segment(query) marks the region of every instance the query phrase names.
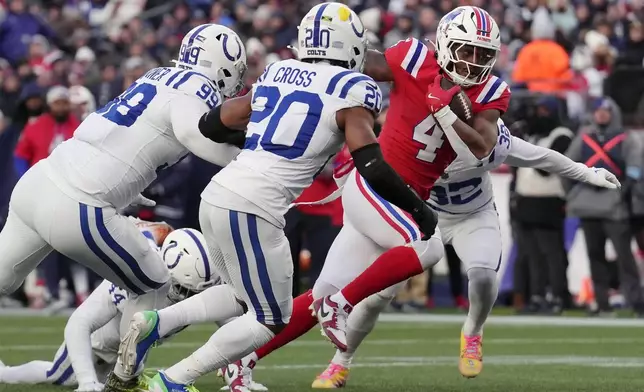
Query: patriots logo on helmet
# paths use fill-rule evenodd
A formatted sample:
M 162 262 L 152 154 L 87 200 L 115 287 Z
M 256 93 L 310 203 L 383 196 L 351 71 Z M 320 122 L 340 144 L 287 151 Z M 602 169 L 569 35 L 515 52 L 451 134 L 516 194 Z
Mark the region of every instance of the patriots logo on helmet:
M 475 7 L 474 6 L 473 11 L 474 11 L 471 16 L 476 26 L 477 32 L 477 36 L 489 38 L 492 28 L 492 22 L 490 17 L 488 13 Z

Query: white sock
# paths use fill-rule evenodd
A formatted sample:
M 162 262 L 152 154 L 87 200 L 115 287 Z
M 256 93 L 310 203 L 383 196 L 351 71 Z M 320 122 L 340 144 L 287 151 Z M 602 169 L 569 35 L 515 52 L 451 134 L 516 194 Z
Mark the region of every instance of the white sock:
M 165 370 L 165 375 L 175 383 L 192 384 L 199 377 L 228 365 L 255 351 L 274 337 L 274 333 L 255 319 L 255 315 L 248 313 L 221 327 L 214 333 L 207 343 L 198 349 L 189 357 L 184 359 L 177 364 Z
M 243 307 L 238 301 L 231 286 L 227 285 L 220 285 L 211 287 L 204 291 L 169 307 L 158 311 L 160 321 L 159 326 L 159 330 L 160 336 L 165 336 L 172 331 L 185 326 L 198 323 L 213 322 L 221 322 L 243 314 Z
M 377 293 L 360 302 L 353 309 L 347 320 L 347 330 L 346 334 L 347 340 L 347 348 L 346 352 L 337 351 L 331 362 L 349 368 L 355 353 L 359 346 L 366 337 L 374 328 L 380 313 L 392 300 L 394 296 L 384 296 L 380 293 Z
M 475 267 L 467 271 L 469 281 L 468 285 L 469 299 L 469 309 L 467 317 L 463 327 L 463 333 L 469 336 L 482 334 L 483 326 L 496 300 L 498 292 L 497 274 L 494 270 L 485 268 Z
M 52 368 L 53 364 L 52 362 L 42 361 L 32 361 L 25 364 L 17 366 L 9 366 L 0 368 L 0 383 L 11 384 L 38 384 L 47 382 L 47 372 Z

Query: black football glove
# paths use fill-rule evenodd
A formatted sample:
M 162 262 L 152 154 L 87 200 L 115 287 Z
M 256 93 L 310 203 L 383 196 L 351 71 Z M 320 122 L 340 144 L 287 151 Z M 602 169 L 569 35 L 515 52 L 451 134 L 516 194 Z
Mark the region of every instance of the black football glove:
M 421 206 L 413 211 L 411 214 L 414 221 L 418 224 L 419 228 L 423 235 L 422 240 L 428 240 L 435 232 L 438 221 L 438 218 L 436 212 L 423 202 Z

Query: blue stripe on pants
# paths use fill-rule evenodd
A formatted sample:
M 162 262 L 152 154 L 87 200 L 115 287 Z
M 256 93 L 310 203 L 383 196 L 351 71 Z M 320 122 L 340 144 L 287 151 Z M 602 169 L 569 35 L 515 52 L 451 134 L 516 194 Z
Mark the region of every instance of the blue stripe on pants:
M 244 288 L 249 297 L 250 300 L 257 317 L 257 320 L 261 323 L 265 323 L 265 316 L 261 305 L 252 285 L 252 280 L 250 274 L 248 262 L 243 246 L 239 224 L 239 219 L 238 212 L 230 210 L 229 212 L 229 216 L 231 231 L 233 242 L 240 265 L 240 271 Z
M 80 203 L 80 218 L 81 230 L 86 243 L 95 255 L 100 259 L 122 280 L 125 285 L 127 290 L 140 295 L 146 293 L 137 287 L 127 276 L 110 257 L 107 256 L 99 247 L 94 240 L 91 233 L 89 224 L 88 207 L 87 205 Z
M 138 280 L 147 286 L 152 289 L 158 289 L 166 282 L 157 282 L 149 278 L 142 270 L 137 260 L 122 247 L 110 234 L 104 222 L 102 208 L 95 208 L 97 228 L 103 240 L 110 248 L 113 251 L 127 264 Z
M 63 351 L 58 359 L 54 362 L 54 363 L 51 369 L 46 372 L 46 377 L 48 378 L 55 374 L 59 369 L 62 364 L 66 359 L 68 355 L 67 347 L 65 345 Z
M 258 273 L 264 295 L 267 300 L 273 316 L 273 320 L 269 320 L 275 325 L 283 325 L 282 316 L 280 308 L 275 298 L 270 280 L 270 277 L 267 268 L 266 260 L 263 253 L 259 239 L 259 235 L 257 225 L 257 218 L 255 215 L 247 214 L 248 224 L 249 236 L 253 251 L 255 256 Z
M 63 385 L 74 373 L 71 363 L 68 367 L 62 374 L 53 384 L 56 385 Z

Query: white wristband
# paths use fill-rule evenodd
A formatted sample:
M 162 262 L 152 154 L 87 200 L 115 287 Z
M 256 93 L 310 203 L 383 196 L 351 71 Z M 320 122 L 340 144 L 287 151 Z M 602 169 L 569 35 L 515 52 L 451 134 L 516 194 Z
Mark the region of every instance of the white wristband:
M 435 113 L 434 117 L 441 127 L 444 129 L 453 125 L 458 118 L 453 112 L 449 106 L 445 106 Z

